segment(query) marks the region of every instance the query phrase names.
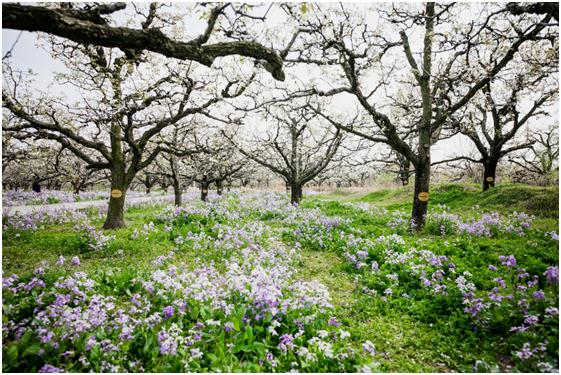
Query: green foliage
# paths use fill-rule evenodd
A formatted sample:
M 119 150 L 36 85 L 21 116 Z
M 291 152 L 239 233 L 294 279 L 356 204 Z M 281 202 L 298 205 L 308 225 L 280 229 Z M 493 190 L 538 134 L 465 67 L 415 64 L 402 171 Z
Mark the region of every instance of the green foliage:
M 486 211 L 497 210 L 506 212 L 519 211 L 542 217 L 558 217 L 559 211 L 558 197 L 559 193 L 558 187 L 541 187 L 518 184 L 500 184 L 486 191 L 482 191 L 480 186 L 476 185 L 454 184 L 444 184 L 431 188 L 430 196 L 430 205 L 445 204 L 454 211 L 460 211 L 477 206 Z M 410 210 L 411 205 L 409 201 L 412 194 L 412 186 L 408 186 L 395 189 L 385 189 L 370 193 L 357 199 L 391 209 L 405 209 Z
M 298 249 L 300 256 L 295 264 L 297 275 L 303 280 L 318 280 L 328 286 L 334 307 L 330 315 L 318 316 L 313 330 L 332 330 L 325 322 L 333 315 L 351 335 L 348 345 L 357 347 L 367 340 L 375 344 L 377 353 L 370 364 L 371 370 L 393 372 L 498 371 L 534 371 L 538 363 L 521 362 L 515 355 L 527 341 L 537 345 L 534 334 L 510 334 L 509 329 L 523 318 L 513 304 L 505 303 L 488 310 L 482 321 L 473 319 L 463 311 L 463 297 L 454 286 L 453 279 L 443 281 L 448 287 L 448 295 L 436 294 L 419 282 L 419 275 L 404 265 L 385 262 L 384 253 L 389 247 L 398 255 L 414 248 L 447 257 L 444 269 L 446 277 L 467 274 L 479 293 L 486 296 L 496 285 L 494 279 L 498 276 L 487 267 L 497 263 L 498 256 L 512 254 L 530 275 L 543 275 L 547 267 L 559 263 L 558 243 L 543 233 L 557 230 L 557 189 L 513 185 L 501 185 L 482 193 L 478 186 L 450 184 L 436 187 L 431 192 L 431 210 L 444 203 L 451 213 L 466 221 L 492 209 L 505 216 L 514 211 L 525 211 L 537 216 L 535 223 L 523 236 L 498 232 L 494 238 L 455 235 L 450 220 L 444 217 L 429 221 L 424 232 L 412 234 L 402 227 L 392 227 L 387 224 L 397 217 L 407 220 L 410 206 L 411 187 L 379 191 L 360 197 L 322 196 L 306 197 L 300 206 L 305 215 L 293 217 L 280 209 L 257 210 L 240 206 L 239 199 L 232 198 L 228 207 L 242 216 L 228 216 L 226 211 L 191 211 L 173 218 L 161 216 L 161 208 L 134 207 L 127 215 L 129 228 L 113 231 L 115 238 L 102 252 L 91 251 L 71 224 L 52 225 L 32 231 L 6 229 L 3 234 L 4 275 L 19 273 L 21 282 L 29 282 L 33 277 L 33 270 L 45 261 L 52 265 L 61 255 L 66 259 L 65 266 L 47 272 L 44 277 L 46 283 L 54 283 L 59 277 L 78 270 L 88 273 L 96 283 L 96 293 L 115 297 L 118 304 L 127 303 L 140 287 L 136 281 L 147 277 L 154 259 L 165 256 L 175 248 L 177 261 L 187 268 L 195 267 L 198 262 L 212 262 L 219 269 L 226 271 L 231 254 L 228 250 L 229 240 L 223 229 L 252 231 L 252 222 L 263 222 L 273 232 L 255 235 L 261 247 L 278 240 Z M 266 331 L 267 316 L 260 325 L 248 326 L 242 320 L 244 312 L 241 307 L 227 317 L 234 327 L 232 331 L 205 337 L 205 355 L 190 369 L 202 372 L 220 370 L 255 372 L 277 370 L 269 364 L 258 362 L 279 343 L 277 338 Z M 153 330 L 137 331 L 133 340 L 122 349 L 149 366 L 151 371 L 180 372 L 184 369 L 178 357 L 160 357 L 157 335 Z M 3 349 L 3 367 L 5 371 L 37 371 L 44 364 L 36 338 L 29 334 L 16 341 L 5 341 Z M 223 321 L 226 317 L 193 302 L 190 317 L 173 322 L 189 330 L 198 319 L 218 319 Z M 349 236 L 359 240 L 355 250 L 360 249 L 364 240 L 372 240 L 365 263 L 370 267 L 356 268 L 345 256 L 354 249 L 349 244 Z M 558 327 L 545 320 L 537 332 L 548 340 L 546 351 L 548 358 L 558 356 Z M 7 304 L 5 296 L 4 314 L 21 319 L 33 317 L 35 302 L 33 298 L 19 301 L 17 308 Z M 87 355 L 93 371 L 101 371 L 103 351 L 96 345 Z M 315 365 L 299 369 L 314 372 L 343 370 L 324 358 Z M 532 306 L 534 312 L 542 314 L 545 308 L 555 303 L 555 293 L 547 292 L 545 300 Z M 389 236 L 399 232 L 405 242 L 388 245 L 375 240 L 381 236 Z M 289 316 L 276 333 L 293 333 L 296 317 Z M 345 364 L 345 371 L 356 371 L 361 364 L 353 360 Z M 81 266 L 69 265 L 71 256 L 80 256 Z M 161 310 L 165 306 L 162 301 L 154 300 L 154 310 Z M 299 359 L 286 356 L 283 367 Z M 59 355 L 69 348 L 63 347 L 47 355 Z M 77 360 L 75 366 L 66 370 L 83 371 Z M 301 342 L 312 337 L 312 331 L 306 331 Z M 373 261 L 380 265 L 376 273 L 371 271 Z M 424 269 L 429 276 L 436 268 L 428 267 Z M 240 236 L 240 246 L 247 246 L 247 242 Z M 91 220 L 99 228 L 101 219 Z M 154 223 L 151 230 L 144 227 L 150 222 Z M 217 248 L 216 242 L 223 241 L 223 247 Z

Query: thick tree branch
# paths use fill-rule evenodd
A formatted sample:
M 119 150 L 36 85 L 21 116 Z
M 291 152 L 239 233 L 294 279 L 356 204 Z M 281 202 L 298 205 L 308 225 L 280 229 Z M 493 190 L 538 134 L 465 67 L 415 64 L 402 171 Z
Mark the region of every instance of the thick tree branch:
M 145 30 L 141 30 L 124 27 L 114 27 L 78 18 L 60 9 L 53 9 L 37 6 L 30 6 L 11 3 L 2 4 L 2 28 L 31 31 L 40 31 L 66 38 L 78 43 L 89 44 L 126 50 L 147 50 L 178 59 L 195 61 L 207 66 L 211 66 L 215 59 L 222 56 L 239 55 L 254 58 L 276 79 L 281 81 L 285 79 L 282 60 L 276 52 L 254 41 L 244 41 L 224 42 L 207 45 L 200 45 L 207 39 L 206 34 L 190 42 L 184 42 L 172 40 L 157 28 L 149 28 Z

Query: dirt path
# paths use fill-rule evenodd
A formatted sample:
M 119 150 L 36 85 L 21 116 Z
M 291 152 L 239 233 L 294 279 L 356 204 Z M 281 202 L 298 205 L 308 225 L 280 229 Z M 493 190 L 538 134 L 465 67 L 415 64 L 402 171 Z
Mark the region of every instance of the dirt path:
M 108 200 L 94 200 L 90 201 L 73 202 L 41 205 L 27 205 L 3 207 L 3 212 L 12 213 L 28 214 L 37 211 L 44 211 L 45 209 L 54 211 L 63 210 L 73 210 L 91 207 L 103 207 L 108 204 Z M 140 203 L 152 201 L 173 200 L 174 194 L 165 195 L 146 197 L 132 197 L 127 199 L 127 204 L 136 203 Z

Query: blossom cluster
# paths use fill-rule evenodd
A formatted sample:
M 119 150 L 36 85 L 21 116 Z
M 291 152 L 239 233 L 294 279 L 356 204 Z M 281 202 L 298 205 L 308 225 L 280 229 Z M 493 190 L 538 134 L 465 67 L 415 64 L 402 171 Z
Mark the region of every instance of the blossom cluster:
M 4 207 L 10 206 L 31 205 L 41 205 L 61 203 L 68 203 L 84 201 L 101 200 L 105 200 L 109 198 L 109 191 L 87 191 L 76 193 L 67 191 L 53 190 L 42 190 L 41 192 L 27 191 L 17 191 L 12 190 L 3 192 L 2 202 Z M 128 191 L 127 193 L 127 197 L 143 197 L 147 196 L 154 197 L 161 195 L 161 192 L 154 192 L 147 194 L 142 192 Z
M 493 279 L 494 286 L 490 292 L 471 290 L 464 291 L 463 296 L 464 311 L 484 330 L 494 331 L 500 330 L 512 336 L 518 336 L 526 340 L 520 349 L 514 352 L 515 356 L 521 362 L 521 368 L 531 370 L 536 368 L 542 371 L 546 369 L 555 370 L 558 366 L 558 358 L 548 358 L 547 353 L 548 340 L 543 338 L 556 338 L 551 335 L 552 328 L 559 326 L 559 312 L 558 308 L 559 300 L 559 270 L 557 266 L 550 266 L 540 275 L 536 274 L 532 275 L 524 268 L 518 266 L 516 258 L 512 255 L 507 256 L 503 255 L 499 257 L 497 265 L 491 264 L 487 267 L 496 275 Z
M 430 213 L 427 218 L 427 222 L 426 227 L 429 232 L 439 235 L 447 235 L 454 234 L 481 237 L 493 237 L 502 234 L 514 234 L 520 236 L 525 236 L 533 221 L 533 217 L 522 212 L 514 212 L 506 216 L 500 214 L 496 212 L 484 213 L 480 217 L 464 220 L 458 215 L 449 213 L 445 210 Z
M 89 250 L 95 251 L 99 251 L 105 249 L 109 245 L 111 241 L 115 239 L 115 235 L 106 235 L 100 230 L 96 230 L 96 226 L 93 226 L 87 219 L 82 222 L 74 226 L 75 231 L 81 232 Z
M 85 210 L 59 209 L 53 209 L 45 206 L 34 210 L 29 214 L 24 214 L 17 212 L 10 212 L 10 208 L 4 208 L 3 213 L 3 229 L 6 230 L 10 229 L 21 230 L 36 230 L 42 226 L 65 223 L 76 223 L 87 219 L 87 214 Z
M 163 236 L 169 236 L 177 246 L 166 254 L 155 258 L 148 266 L 106 271 L 103 267 L 90 274 L 62 267 L 66 259 L 31 275 L 12 275 L 3 279 L 4 317 L 3 337 L 5 353 L 9 354 L 4 368 L 13 371 L 123 372 L 246 371 L 366 371 L 376 350 L 371 342 L 353 345 L 349 334 L 334 318 L 328 289 L 315 280 L 303 280 L 297 275 L 298 249 L 289 247 L 280 240 L 281 230 L 269 227 L 258 221 L 239 221 L 240 216 L 253 214 L 244 204 L 218 199 L 203 206 L 194 203 L 180 208 L 169 208 L 157 217 L 158 223 L 146 223 L 139 233 L 139 240 L 151 235 L 164 225 Z M 197 255 L 186 263 L 180 255 L 185 251 L 194 251 Z M 85 223 L 78 229 L 90 233 L 97 232 Z M 336 227 L 334 220 L 319 224 L 324 228 Z M 71 264 L 77 266 L 80 262 L 72 259 Z

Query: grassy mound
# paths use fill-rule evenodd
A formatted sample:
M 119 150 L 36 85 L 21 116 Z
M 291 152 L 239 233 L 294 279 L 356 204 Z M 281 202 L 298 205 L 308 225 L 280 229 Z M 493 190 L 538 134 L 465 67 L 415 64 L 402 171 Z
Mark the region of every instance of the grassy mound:
M 512 211 L 523 211 L 529 214 L 544 217 L 557 217 L 559 213 L 559 187 L 541 187 L 518 184 L 502 184 L 483 192 L 478 185 L 454 184 L 443 184 L 432 188 L 431 195 L 431 204 L 443 204 L 454 210 L 478 206 L 485 210 Z M 409 209 L 411 205 L 412 185 L 404 188 L 379 190 L 354 199 L 358 201 L 367 202 L 392 209 Z

